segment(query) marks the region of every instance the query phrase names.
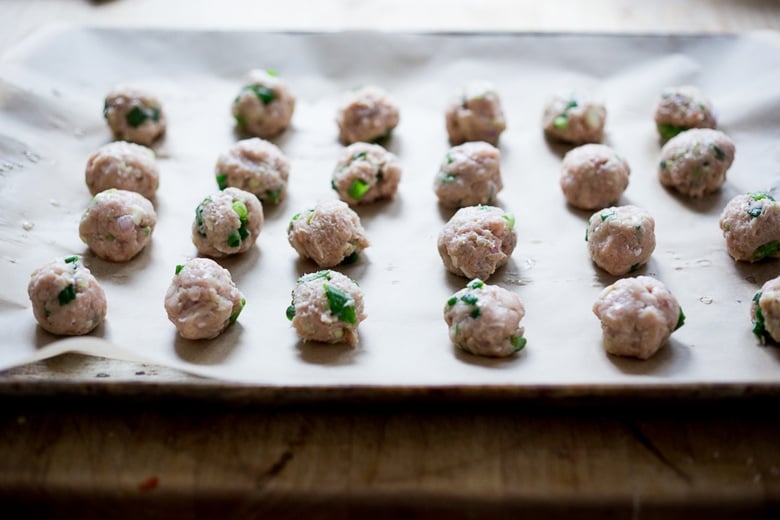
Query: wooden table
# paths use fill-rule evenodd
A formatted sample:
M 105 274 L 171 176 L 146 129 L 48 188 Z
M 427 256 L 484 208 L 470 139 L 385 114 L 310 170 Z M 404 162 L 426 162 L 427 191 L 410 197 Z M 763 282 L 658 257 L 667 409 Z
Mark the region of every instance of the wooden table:
M 772 397 L 733 399 L 721 404 L 708 399 L 616 402 L 476 400 L 386 399 L 367 403 L 265 402 L 182 397 L 173 392 L 161 400 L 139 394 L 117 397 L 92 391 L 90 395 L 4 397 L 0 414 L 0 501 L 27 508 L 24 516 L 76 516 L 80 518 L 125 516 L 212 517 L 349 517 L 498 516 L 663 517 L 772 515 L 780 498 L 780 428 Z M 687 2 L 577 1 L 382 0 L 373 2 L 289 0 L 277 3 L 240 0 L 172 2 L 150 1 L 4 0 L 0 5 L 0 52 L 44 23 L 66 22 L 90 25 L 333 30 L 338 29 L 664 32 L 733 32 L 780 27 L 780 4 L 770 1 L 737 2 L 693 0 Z M 135 379 L 190 381 L 189 376 L 160 368 L 71 356 L 12 370 L 1 377 L 19 381 L 56 376 L 66 382 Z

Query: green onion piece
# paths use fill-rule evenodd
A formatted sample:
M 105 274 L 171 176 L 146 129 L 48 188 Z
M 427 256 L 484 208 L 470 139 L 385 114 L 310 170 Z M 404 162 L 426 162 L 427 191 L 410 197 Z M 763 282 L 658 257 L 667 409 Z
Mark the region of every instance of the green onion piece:
M 238 215 L 241 222 L 243 223 L 247 222 L 248 210 L 244 202 L 240 200 L 235 200 L 232 204 L 232 208 Z
M 356 200 L 360 200 L 370 188 L 368 183 L 361 179 L 355 179 L 351 185 L 348 190 L 348 194 L 351 198 Z
M 712 144 L 711 146 L 715 154 L 716 158 L 716 159 L 721 160 L 725 159 L 726 155 L 724 151 L 718 146 L 716 144 Z
M 667 167 L 667 162 L 663 160 L 659 163 L 660 170 L 661 169 L 666 169 Z
M 184 267 L 182 264 L 177 264 L 175 268 L 175 275 L 178 275 Z
M 235 230 L 229 235 L 227 239 L 227 243 L 229 247 L 236 247 L 240 246 L 241 242 L 241 237 L 239 231 L 240 230 Z
M 526 345 L 527 339 L 521 336 L 512 336 L 510 339 L 512 345 L 513 345 L 515 352 L 518 352 L 523 349 Z
M 201 236 L 206 236 L 205 229 L 203 223 L 203 218 L 202 213 L 204 204 L 211 202 L 211 199 L 208 197 L 202 201 L 196 208 L 195 213 L 195 219 L 196 225 L 198 232 Z
M 70 284 L 59 292 L 58 297 L 59 305 L 63 306 L 73 301 L 76 297 L 76 292 L 74 284 Z
M 764 199 L 768 199 L 772 201 L 775 201 L 774 197 L 767 193 L 763 192 L 754 192 L 747 194 L 755 201 L 759 201 Z
M 125 116 L 126 121 L 131 127 L 136 128 L 140 126 L 148 120 L 159 121 L 160 117 L 160 113 L 159 109 L 152 107 L 148 107 L 134 106 Z
M 561 114 L 554 119 L 553 123 L 553 127 L 560 130 L 564 129 L 568 126 L 569 120 L 568 116 L 565 114 Z
M 454 159 L 452 157 L 450 153 L 447 153 L 445 157 L 446 162 L 448 165 L 453 163 Z
M 335 315 L 338 319 L 347 323 L 356 324 L 357 318 L 354 299 L 347 293 L 326 283 L 323 285 L 331 313 Z
M 578 104 L 576 100 L 572 99 L 570 99 L 565 108 L 565 111 L 567 111 L 578 106 Z
M 105 101 L 104 99 L 103 115 L 104 119 L 108 119 L 109 105 L 107 98 Z
M 452 173 L 440 172 L 439 182 L 443 184 L 454 182 L 456 180 L 456 176 Z
M 242 224 L 238 231 L 241 240 L 245 240 L 250 234 L 248 230 L 247 229 L 245 224 Z
M 586 227 L 585 238 L 586 243 L 589 239 L 589 226 Z
M 780 251 L 780 241 L 775 240 L 762 245 L 757 248 L 753 256 L 753 260 L 756 261 L 762 260 L 769 257 L 776 256 Z
M 297 284 L 301 284 L 310 282 L 315 280 L 322 279 L 331 280 L 330 270 L 323 270 L 317 272 L 308 274 L 301 277 L 297 279 Z
M 502 214 L 503 219 L 507 222 L 508 226 L 508 227 L 511 231 L 514 228 L 515 224 L 515 219 L 514 215 L 507 213 L 503 215 Z
M 470 289 L 478 289 L 484 287 L 484 283 L 481 279 L 477 278 L 475 278 L 466 285 Z
M 222 190 L 226 189 L 228 187 L 227 180 L 227 175 L 223 174 L 217 174 L 216 179 L 219 189 Z
M 267 69 L 266 72 L 267 75 L 272 77 L 276 77 L 278 76 L 278 72 L 274 69 Z
M 359 257 L 359 253 L 356 251 L 345 257 L 340 264 L 343 265 L 349 265 L 354 263 L 358 261 Z
M 747 210 L 747 212 L 751 217 L 756 218 L 760 217 L 763 212 L 763 207 L 752 207 Z
M 457 297 L 453 296 L 454 297 L 449 298 L 447 302 L 447 305 L 450 307 L 454 306 L 457 302 L 458 301 Z
M 246 302 L 245 298 L 241 298 L 240 305 L 238 309 L 232 314 L 231 315 L 229 319 L 229 323 L 232 324 L 237 320 L 243 309 L 246 303 Z
M 276 95 L 273 90 L 263 86 L 257 85 L 248 85 L 243 89 L 249 90 L 255 94 L 261 101 L 264 105 L 268 105 L 276 99 Z
M 767 340 L 771 340 L 771 337 L 765 329 L 765 319 L 762 310 L 759 305 L 759 301 L 763 293 L 759 291 L 753 296 L 753 302 L 756 306 L 755 315 L 755 322 L 752 331 L 761 341 L 762 343 L 766 343 Z
M 352 156 L 352 160 L 354 161 L 366 158 L 367 154 L 366 150 L 361 152 L 357 153 Z
M 615 216 L 615 214 L 616 214 L 614 210 L 603 213 L 601 213 L 600 216 L 602 222 L 603 222 L 610 218 Z
M 679 310 L 679 315 L 677 323 L 674 329 L 675 331 L 682 327 L 685 323 L 686 317 L 681 307 Z
M 289 321 L 292 321 L 294 317 L 296 312 L 295 309 L 295 305 L 292 303 L 287 307 L 286 312 L 286 316 Z
M 683 127 L 678 126 L 668 123 L 661 123 L 656 126 L 659 134 L 663 140 L 668 140 L 682 132 L 688 129 Z
M 65 264 L 66 263 L 77 263 L 78 261 L 78 256 L 71 256 L 64 259 Z
M 265 200 L 273 204 L 277 204 L 279 202 L 281 194 L 284 188 L 283 186 L 275 190 L 265 190 Z
M 470 314 L 471 318 L 476 319 L 480 317 L 481 313 L 481 311 L 479 307 L 475 307 L 471 312 Z
M 478 297 L 472 294 L 465 294 L 465 295 L 461 297 L 461 302 L 462 301 L 467 304 L 471 305 L 475 305 L 478 301 Z
M 246 129 L 246 122 L 244 117 L 240 114 L 236 114 L 235 113 L 234 118 L 239 129 L 244 130 Z

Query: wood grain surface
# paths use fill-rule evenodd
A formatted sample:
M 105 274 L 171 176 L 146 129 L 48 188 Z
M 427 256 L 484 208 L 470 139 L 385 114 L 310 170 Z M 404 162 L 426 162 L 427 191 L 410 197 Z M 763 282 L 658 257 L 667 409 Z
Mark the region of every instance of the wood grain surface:
M 51 396 L 2 398 L 0 409 L 0 502 L 9 507 L 25 507 L 19 517 L 208 517 L 325 518 L 510 517 L 522 516 L 620 518 L 773 517 L 780 501 L 780 427 L 771 400 L 730 401 L 728 405 L 698 400 L 690 403 L 646 402 L 584 408 L 531 406 L 510 401 L 420 406 L 408 401 L 354 405 L 246 406 L 182 398 L 160 401 L 100 396 L 59 398 Z M 0 0 L 0 53 L 42 25 L 53 22 L 95 25 L 201 28 L 572 31 L 643 32 L 732 32 L 780 28 L 780 2 L 771 1 L 556 1 L 332 0 L 328 2 L 224 0 L 154 1 Z M 0 377 L 28 380 L 77 373 L 80 377 L 153 378 L 161 373 L 169 380 L 188 380 L 188 376 L 159 368 L 71 356 L 18 369 Z

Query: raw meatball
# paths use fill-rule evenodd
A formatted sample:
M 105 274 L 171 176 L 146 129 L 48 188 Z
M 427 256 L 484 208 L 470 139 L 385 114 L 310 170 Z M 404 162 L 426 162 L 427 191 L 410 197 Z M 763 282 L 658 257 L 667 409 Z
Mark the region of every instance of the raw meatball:
M 492 83 L 480 81 L 467 84 L 454 95 L 446 109 L 445 116 L 447 129 L 450 143 L 454 145 L 472 141 L 484 141 L 497 146 L 501 133 L 507 128 L 499 96 Z
M 357 283 L 340 273 L 330 270 L 325 270 L 303 276 L 297 280 L 297 284 L 292 293 L 292 303 L 287 309 L 286 314 L 301 340 L 329 343 L 346 343 L 354 347 L 358 342 L 358 326 L 366 317 L 364 312 L 363 293 Z
M 685 316 L 677 301 L 662 282 L 647 276 L 622 279 L 607 287 L 602 291 L 591 309 L 601 322 L 604 348 L 610 354 L 647 359 L 656 353 L 668 339 L 672 333 L 684 324 Z
M 346 261 L 356 260 L 359 253 L 369 245 L 358 215 L 345 202 L 334 200 L 320 201 L 314 208 L 294 215 L 291 220 L 288 227 L 288 241 L 301 257 L 311 259 L 320 267 L 331 267 Z
M 290 167 L 290 162 L 280 149 L 274 144 L 259 138 L 252 138 L 239 141 L 224 153 L 219 156 L 216 166 L 216 177 L 219 188 L 223 190 L 228 187 L 235 187 L 254 194 L 264 203 L 278 204 L 285 198 Z
M 479 279 L 474 279 L 464 288 L 454 294 L 447 302 L 444 308 L 444 319 L 448 326 L 450 339 L 457 347 L 476 355 L 492 357 L 507 357 L 519 351 L 525 347 L 524 327 L 519 324 L 525 314 L 525 309 L 519 297 L 514 293 L 500 287 L 486 284 Z
M 343 150 L 334 170 L 332 184 L 341 199 L 351 205 L 369 203 L 382 198 L 393 198 L 397 190 L 401 175 L 401 169 L 396 156 L 378 145 L 359 142 L 351 145 Z
M 167 291 L 164 304 L 169 319 L 175 326 L 182 338 L 195 340 L 215 338 L 225 330 L 228 326 L 236 321 L 246 303 L 245 299 L 234 283 L 228 270 L 223 268 L 213 260 L 204 258 L 196 258 L 176 267 L 176 273 Z
M 115 262 L 128 261 L 141 252 L 150 240 L 156 224 L 156 213 L 150 201 L 138 193 L 124 190 L 110 189 L 96 194 L 82 216 L 79 229 L 80 237 L 99 258 Z
M 296 99 L 285 81 L 277 77 L 275 72 L 257 69 L 249 72 L 249 82 L 241 90 L 235 99 L 232 106 L 232 113 L 240 130 L 261 138 L 273 138 L 288 128 L 294 111 Z
M 655 114 L 655 121 L 660 138 L 665 141 L 675 136 L 679 133 L 692 128 L 716 128 L 717 124 L 711 103 L 696 86 L 680 86 L 678 87 L 669 87 L 663 90 Z
M 665 143 L 661 151 L 658 173 L 661 184 L 675 189 L 682 194 L 694 197 L 700 197 L 718 190 L 725 180 L 727 171 L 734 160 L 735 148 L 733 141 L 725 134 L 717 130 L 707 129 L 693 129 L 682 132 Z
M 486 142 L 469 142 L 451 148 L 444 158 L 434 182 L 434 190 L 441 204 L 446 207 L 462 207 L 480 204 L 492 204 L 503 187 L 500 168 L 500 150 Z
M 780 277 L 778 277 L 767 281 L 755 295 L 752 300 L 751 311 L 751 320 L 753 324 L 753 332 L 760 340 L 763 345 L 769 342 L 780 343 Z
M 736 260 L 750 262 L 755 262 L 768 258 L 775 258 L 780 257 L 780 205 L 769 193 L 750 193 L 734 197 L 725 207 L 720 218 L 720 227 L 726 242 L 728 253 Z
M 346 145 L 357 142 L 372 142 L 387 137 L 399 123 L 399 109 L 396 101 L 383 90 L 374 86 L 367 86 L 349 92 L 345 97 L 338 111 L 336 119 L 339 129 L 339 140 Z
M 166 119 L 159 99 L 151 94 L 139 89 L 131 87 L 118 87 L 109 93 L 105 98 L 103 114 L 116 139 L 129 141 L 143 145 L 150 145 L 166 131 Z
M 36 320 L 43 329 L 54 334 L 63 335 L 80 335 L 87 334 L 103 322 L 106 315 L 107 305 L 105 294 L 95 278 L 76 255 L 66 258 L 54 260 L 33 272 L 28 287 L 28 293 Z
M 263 226 L 264 216 L 262 205 L 255 195 L 237 188 L 227 188 L 222 191 L 207 197 L 197 206 L 192 227 L 192 240 L 199 253 L 216 258 L 245 252 L 254 245 Z
M 514 228 L 515 220 L 513 215 L 504 212 L 501 208 L 488 206 L 473 206 L 459 209 L 445 225 L 438 238 L 438 250 L 447 270 L 457 275 L 472 278 L 478 277 L 486 280 L 500 267 L 506 264 L 516 245 L 517 237 Z
M 589 99 L 572 94 L 568 96 L 557 95 L 548 101 L 543 114 L 543 127 L 547 135 L 555 139 L 575 144 L 594 143 L 602 142 L 606 117 L 606 110 L 603 104 Z
M 593 210 L 603 208 L 617 201 L 628 186 L 629 180 L 630 168 L 626 160 L 608 146 L 597 144 L 588 144 L 573 149 L 564 156 L 560 184 L 565 197 L 568 203 L 576 208 Z
M 136 192 L 148 199 L 153 199 L 159 184 L 159 175 L 154 152 L 147 147 L 122 141 L 107 144 L 99 149 L 90 156 L 87 162 L 85 174 L 86 184 L 93 195 L 105 190 L 113 188 Z
M 590 217 L 586 237 L 591 258 L 600 267 L 614 276 L 619 276 L 637 270 L 649 260 L 655 248 L 654 220 L 647 211 L 632 205 L 605 208 L 595 213 Z

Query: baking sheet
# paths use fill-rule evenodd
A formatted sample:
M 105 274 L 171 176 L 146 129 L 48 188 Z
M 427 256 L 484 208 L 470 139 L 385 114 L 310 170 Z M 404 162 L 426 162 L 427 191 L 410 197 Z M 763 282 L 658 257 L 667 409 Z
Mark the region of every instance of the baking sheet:
M 0 369 L 69 352 L 151 362 L 226 381 L 268 387 L 322 388 L 359 387 L 387 388 L 414 387 L 682 388 L 780 383 L 778 349 L 759 346 L 750 331 L 749 301 L 762 282 L 780 274 L 780 261 L 751 266 L 735 264 L 726 253 L 718 225 L 719 212 L 732 196 L 747 191 L 775 189 L 780 181 L 780 38 L 774 32 L 740 36 L 658 36 L 487 34 L 267 33 L 63 28 L 45 31 L 24 42 L 0 61 L 0 327 Z M 442 317 L 443 302 L 466 281 L 446 273 L 436 250 L 436 235 L 451 213 L 438 207 L 431 183 L 448 146 L 442 110 L 454 86 L 475 78 L 493 81 L 501 94 L 508 124 L 500 144 L 505 187 L 498 204 L 516 215 L 519 242 L 510 263 L 489 280 L 517 292 L 525 304 L 528 345 L 520 355 L 506 360 L 483 359 L 459 352 L 450 344 Z M 607 356 L 602 350 L 600 326 L 589 308 L 601 289 L 616 279 L 596 269 L 589 260 L 583 232 L 588 214 L 568 208 L 558 186 L 560 159 L 566 148 L 546 142 L 539 126 L 544 102 L 554 90 L 588 90 L 607 102 L 607 143 L 628 159 L 633 173 L 621 202 L 646 207 L 656 218 L 657 247 L 650 263 L 641 272 L 663 280 L 685 308 L 687 322 L 656 357 L 645 362 Z M 273 68 L 290 81 L 299 99 L 291 129 L 275 141 L 292 161 L 288 200 L 277 207 L 266 206 L 266 225 L 254 250 L 223 261 L 249 302 L 236 325 L 215 341 L 193 342 L 180 339 L 164 314 L 163 298 L 176 264 L 197 254 L 188 236 L 195 205 L 215 188 L 213 168 L 218 154 L 237 139 L 228 108 L 249 68 Z M 285 239 L 288 218 L 321 198 L 334 198 L 329 179 L 339 151 L 334 115 L 341 93 L 359 84 L 380 84 L 400 100 L 401 122 L 387 147 L 401 158 L 405 170 L 396 200 L 358 209 L 372 245 L 357 264 L 341 269 L 364 289 L 368 319 L 361 325 L 358 348 L 299 343 L 284 314 L 296 277 L 317 267 L 298 258 Z M 157 148 L 162 183 L 155 201 L 159 221 L 150 247 L 128 264 L 112 264 L 93 257 L 78 238 L 78 220 L 90 197 L 82 176 L 87 156 L 111 138 L 101 116 L 102 98 L 112 85 L 133 82 L 160 93 L 170 122 L 167 135 Z M 701 201 L 688 201 L 662 188 L 655 177 L 659 148 L 652 119 L 654 104 L 663 86 L 687 83 L 699 85 L 715 102 L 721 127 L 737 142 L 737 156 L 722 191 Z M 37 328 L 25 291 L 31 271 L 52 257 L 80 253 L 106 290 L 109 306 L 107 322 L 88 337 L 62 340 Z

